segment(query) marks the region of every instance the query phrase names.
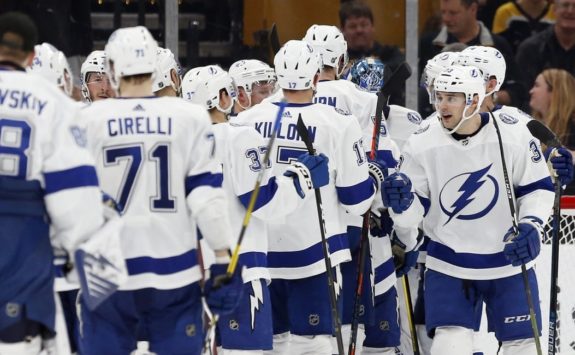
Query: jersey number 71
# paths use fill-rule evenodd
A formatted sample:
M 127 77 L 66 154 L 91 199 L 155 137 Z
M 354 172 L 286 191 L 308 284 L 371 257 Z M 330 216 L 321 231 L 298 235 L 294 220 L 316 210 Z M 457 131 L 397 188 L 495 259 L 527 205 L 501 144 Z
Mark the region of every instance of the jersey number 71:
M 170 167 L 170 147 L 169 143 L 157 143 L 149 152 L 147 157 L 144 157 L 145 150 L 143 144 L 137 144 L 117 146 L 104 148 L 104 156 L 105 166 L 117 165 L 123 160 L 127 160 L 126 169 L 122 181 L 119 187 L 118 201 L 123 213 L 128 206 L 142 166 L 144 162 L 143 159 L 147 159 L 156 164 L 156 195 L 150 197 L 150 210 L 158 212 L 168 212 L 176 210 L 176 198 L 171 196 L 170 189 L 169 173 Z

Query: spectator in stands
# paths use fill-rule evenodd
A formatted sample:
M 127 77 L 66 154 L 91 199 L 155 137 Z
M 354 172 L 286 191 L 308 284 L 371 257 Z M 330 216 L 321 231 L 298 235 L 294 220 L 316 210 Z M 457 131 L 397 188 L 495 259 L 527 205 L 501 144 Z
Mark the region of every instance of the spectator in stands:
M 567 71 L 560 69 L 546 69 L 538 75 L 530 92 L 530 105 L 533 117 L 540 120 L 548 126 L 558 137 L 562 144 L 575 155 L 575 100 L 573 100 L 573 94 L 575 91 L 575 78 Z M 575 181 L 568 185 L 564 193 L 568 195 L 575 195 Z
M 519 46 L 516 57 L 516 62 L 520 64 L 523 75 L 523 79 L 526 87 L 532 87 L 536 78 L 539 73 L 548 68 L 558 68 L 566 70 L 572 74 L 575 74 L 575 0 L 555 0 L 555 14 L 556 20 L 555 24 L 543 31 L 528 38 Z
M 564 145 L 570 149 L 575 150 L 575 100 L 573 100 L 573 94 L 575 91 L 575 78 L 567 71 L 560 69 L 547 69 L 538 75 L 530 92 L 530 105 L 533 117 L 540 120 L 551 128 L 556 134 Z
M 515 53 L 520 43 L 531 36 L 546 29 L 555 22 L 554 6 L 549 0 L 514 0 L 504 4 L 498 8 L 494 18 L 492 30 L 494 34 L 498 34 L 505 38 L 510 44 Z
M 339 13 L 341 29 L 348 44 L 348 55 L 351 60 L 359 59 L 367 57 L 377 57 L 387 66 L 386 73 L 392 73 L 406 58 L 397 46 L 381 44 L 374 39 L 374 22 L 372 10 L 368 5 L 360 1 L 354 0 L 345 2 L 341 5 Z M 404 91 L 403 89 L 397 94 L 391 96 L 391 103 L 401 105 L 403 105 L 404 99 Z
M 427 61 L 437 55 L 447 44 L 458 42 L 466 44 L 467 46 L 478 45 L 495 47 L 502 53 L 507 63 L 506 80 L 502 89 L 498 93 L 497 102 L 501 104 L 510 104 L 514 106 L 520 106 L 525 100 L 527 90 L 522 86 L 518 80 L 519 75 L 514 60 L 511 48 L 505 39 L 500 36 L 492 34 L 482 22 L 477 20 L 478 0 L 440 0 L 440 7 L 443 25 L 439 32 L 424 34 L 420 41 L 420 51 L 419 72 L 421 73 Z
M 494 18 L 497 8 L 498 8 L 505 3 L 511 0 L 478 0 L 479 7 L 477 17 L 477 19 L 481 21 L 488 28 L 492 28 Z

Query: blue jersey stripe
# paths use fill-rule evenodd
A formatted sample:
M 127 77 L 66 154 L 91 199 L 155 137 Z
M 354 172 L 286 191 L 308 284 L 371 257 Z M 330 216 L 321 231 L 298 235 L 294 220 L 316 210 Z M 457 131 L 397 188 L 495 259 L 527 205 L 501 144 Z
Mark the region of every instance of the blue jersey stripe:
M 139 257 L 128 259 L 126 261 L 127 268 L 129 275 L 136 275 L 144 273 L 153 273 L 159 275 L 165 275 L 172 274 L 192 268 L 198 264 L 197 257 L 197 251 L 194 249 L 185 253 L 175 256 L 163 258 L 143 257 Z
M 260 187 L 257 199 L 253 211 L 257 211 L 260 207 L 264 206 L 271 201 L 275 194 L 278 188 L 278 186 L 276 182 L 275 177 L 269 179 L 267 184 Z M 251 191 L 246 193 L 239 196 L 238 197 L 245 208 L 247 209 L 252 195 L 253 191 Z
M 323 260 L 323 254 L 321 241 L 303 250 L 288 252 L 268 252 L 268 268 L 291 268 L 304 267 L 312 264 L 320 260 Z M 328 238 L 329 252 L 332 254 L 338 251 L 348 248 L 347 234 L 337 234 L 339 235 L 334 235 Z
M 78 188 L 79 187 L 98 186 L 98 178 L 94 167 L 86 165 L 64 170 L 46 173 L 44 173 L 45 185 L 45 190 L 46 194 L 54 193 L 66 189 Z
M 550 177 L 545 177 L 545 178 L 523 186 L 518 186 L 515 190 L 515 194 L 516 198 L 519 198 L 537 190 L 545 190 L 549 191 L 554 192 L 553 184 Z
M 384 280 L 390 275 L 394 273 L 395 273 L 395 269 L 393 261 L 393 258 L 391 258 L 386 261 L 377 267 L 375 268 L 374 283 L 376 284 L 383 281 Z
M 267 267 L 267 258 L 266 253 L 260 252 L 246 252 L 239 255 L 239 260 L 240 264 L 248 268 L 261 267 Z
M 338 197 L 340 202 L 345 205 L 355 205 L 360 203 L 370 198 L 374 192 L 374 185 L 372 180 L 369 176 L 367 179 L 362 182 L 355 185 L 351 186 L 344 187 L 336 186 Z
M 197 187 L 201 186 L 222 187 L 223 175 L 220 173 L 211 173 L 207 172 L 202 174 L 192 176 L 188 176 L 185 180 L 185 186 L 186 196 L 190 194 Z
M 396 167 L 398 162 L 395 159 L 391 150 L 377 150 L 376 154 L 377 160 L 378 161 L 384 161 L 386 165 L 387 168 L 394 168 Z M 371 152 L 366 152 L 366 154 L 369 158 Z
M 427 246 L 427 255 L 443 261 L 452 265 L 459 267 L 473 269 L 483 269 L 503 267 L 511 264 L 506 258 L 503 252 L 491 254 L 458 253 L 446 246 L 433 240 L 430 240 Z

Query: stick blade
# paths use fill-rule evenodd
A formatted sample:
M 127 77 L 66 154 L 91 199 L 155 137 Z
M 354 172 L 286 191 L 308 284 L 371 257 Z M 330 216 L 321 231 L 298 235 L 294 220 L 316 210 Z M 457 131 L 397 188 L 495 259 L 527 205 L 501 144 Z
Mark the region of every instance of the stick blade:
M 400 90 L 403 83 L 411 76 L 412 72 L 410 65 L 406 62 L 402 62 L 390 76 L 385 82 L 380 91 L 384 95 L 390 95 L 394 91 Z
M 279 37 L 277 29 L 277 26 L 274 22 L 271 27 L 269 39 L 270 43 L 270 47 L 275 55 L 280 49 L 281 48 L 281 44 L 279 40 Z
M 562 146 L 554 132 L 544 124 L 537 120 L 533 119 L 527 123 L 527 127 L 533 136 L 541 141 L 541 142 L 549 147 L 554 147 L 554 148 Z

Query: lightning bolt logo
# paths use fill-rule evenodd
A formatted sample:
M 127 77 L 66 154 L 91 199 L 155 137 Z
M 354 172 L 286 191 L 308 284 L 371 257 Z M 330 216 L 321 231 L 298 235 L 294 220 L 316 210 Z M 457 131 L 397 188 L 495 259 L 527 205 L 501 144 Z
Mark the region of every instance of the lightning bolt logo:
M 440 205 L 442 210 L 449 218 L 444 224 L 445 227 L 454 217 L 464 220 L 469 220 L 479 218 L 483 216 L 494 206 L 497 201 L 498 193 L 498 186 L 494 177 L 487 174 L 492 165 L 491 164 L 480 170 L 474 172 L 461 174 L 448 181 L 440 193 L 441 196 L 444 190 L 449 184 L 451 181 L 464 175 L 468 175 L 464 182 L 457 191 L 461 193 L 449 209 L 445 208 L 440 195 Z M 494 183 L 495 191 L 494 196 L 487 207 L 480 212 L 469 215 L 462 215 L 460 214 L 469 204 L 475 200 L 474 194 L 489 180 Z
M 253 280 L 255 281 L 251 281 L 252 291 L 250 295 L 250 304 L 251 322 L 251 326 L 252 332 L 255 328 L 255 315 L 258 310 L 263 303 L 263 293 L 261 281 L 257 280 Z

